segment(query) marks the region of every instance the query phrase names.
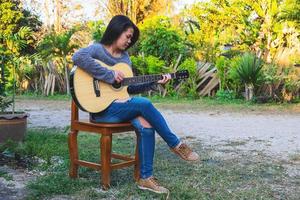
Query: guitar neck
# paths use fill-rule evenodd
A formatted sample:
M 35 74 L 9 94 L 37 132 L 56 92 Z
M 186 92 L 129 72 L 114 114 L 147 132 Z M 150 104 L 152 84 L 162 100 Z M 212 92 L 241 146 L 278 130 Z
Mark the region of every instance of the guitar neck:
M 159 74 L 154 75 L 147 75 L 137 76 L 126 78 L 123 79 L 122 84 L 124 86 L 134 84 L 149 82 L 151 82 L 155 81 L 155 82 L 162 79 L 163 77 L 163 75 L 161 74 Z M 172 79 L 177 77 L 176 76 L 175 73 L 168 73 L 170 74 Z

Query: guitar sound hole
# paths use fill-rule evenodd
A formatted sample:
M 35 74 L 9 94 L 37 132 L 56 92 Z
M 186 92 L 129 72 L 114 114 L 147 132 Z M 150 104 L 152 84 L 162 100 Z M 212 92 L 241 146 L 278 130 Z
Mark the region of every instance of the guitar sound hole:
M 115 88 L 118 89 L 122 86 L 121 83 L 115 82 L 111 85 Z

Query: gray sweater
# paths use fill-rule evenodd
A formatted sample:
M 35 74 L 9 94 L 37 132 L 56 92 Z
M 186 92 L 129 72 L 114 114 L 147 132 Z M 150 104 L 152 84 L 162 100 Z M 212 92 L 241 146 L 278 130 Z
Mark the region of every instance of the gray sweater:
M 114 83 L 115 79 L 114 78 L 114 70 L 107 69 L 95 61 L 95 59 L 100 60 L 106 64 L 112 66 L 120 62 L 125 62 L 132 68 L 132 63 L 128 54 L 125 50 L 120 57 L 114 57 L 105 49 L 101 43 L 95 42 L 87 47 L 81 48 L 73 54 L 72 58 L 74 65 L 78 66 L 95 78 L 103 81 L 110 84 Z M 128 86 L 127 90 L 129 94 L 136 94 L 151 90 L 157 90 L 156 88 L 157 82 L 151 82 L 147 83 L 133 84 Z

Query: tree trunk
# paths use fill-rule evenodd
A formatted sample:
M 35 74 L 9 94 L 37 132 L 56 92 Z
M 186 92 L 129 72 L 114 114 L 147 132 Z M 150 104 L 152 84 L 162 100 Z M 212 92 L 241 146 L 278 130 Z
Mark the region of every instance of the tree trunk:
M 55 31 L 59 33 L 61 32 L 61 14 L 62 4 L 61 0 L 56 0 L 55 2 L 56 6 L 55 4 L 56 9 L 55 12 L 56 10 L 55 16 L 56 14 L 55 21 Z
M 245 99 L 248 101 L 253 99 L 254 93 L 254 88 L 252 84 L 245 84 Z

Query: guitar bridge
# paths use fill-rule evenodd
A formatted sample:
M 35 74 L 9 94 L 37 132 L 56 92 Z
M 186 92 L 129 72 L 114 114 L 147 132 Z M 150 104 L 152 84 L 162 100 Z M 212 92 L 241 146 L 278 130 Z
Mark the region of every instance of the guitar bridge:
M 96 97 L 100 97 L 101 95 L 100 94 L 99 81 L 98 80 L 94 78 L 93 81 L 93 86 Z

